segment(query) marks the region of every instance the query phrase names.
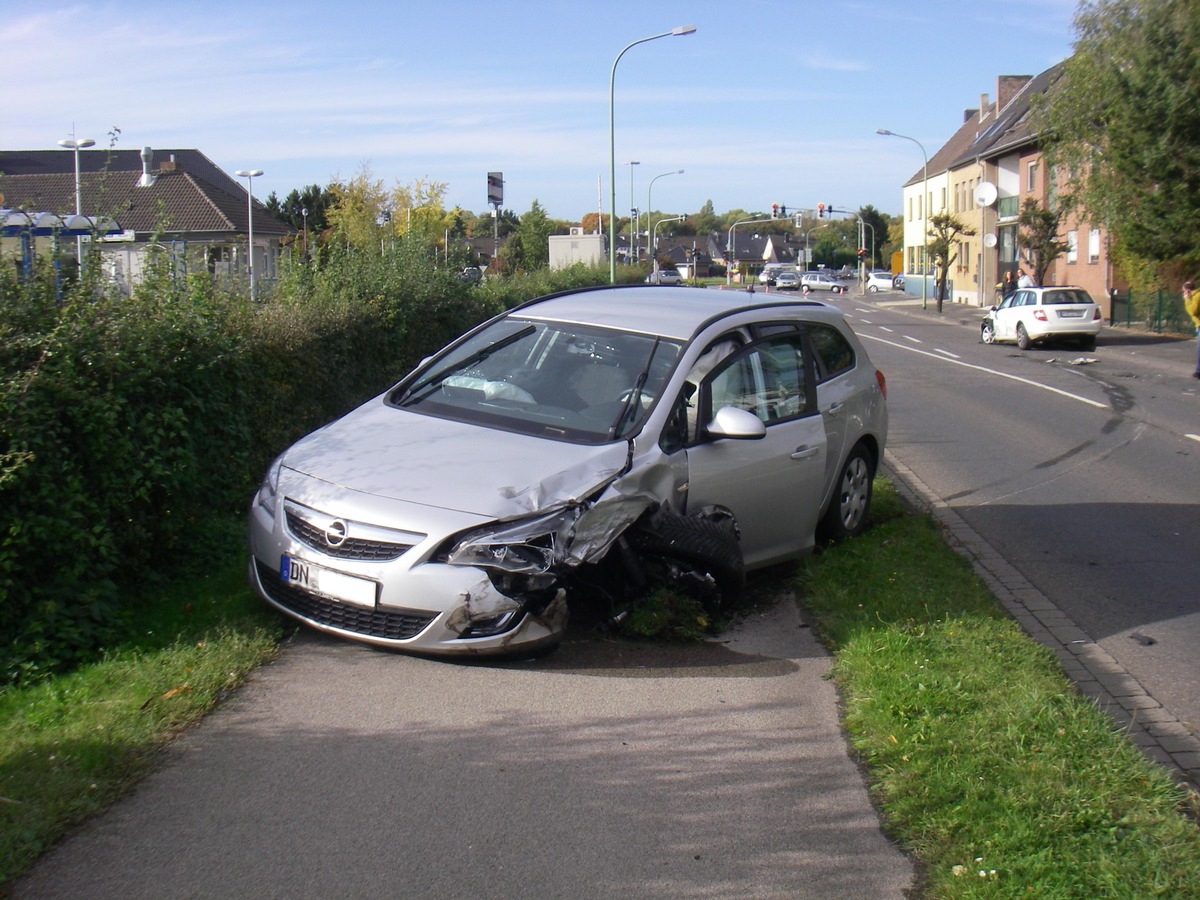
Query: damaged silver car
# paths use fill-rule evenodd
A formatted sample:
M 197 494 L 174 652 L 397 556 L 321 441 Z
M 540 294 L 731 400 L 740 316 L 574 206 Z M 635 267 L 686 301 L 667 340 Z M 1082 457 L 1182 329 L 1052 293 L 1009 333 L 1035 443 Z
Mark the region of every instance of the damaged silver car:
M 887 433 L 886 384 L 839 311 L 821 302 L 679 287 L 640 286 L 573 291 L 532 301 L 480 325 L 422 364 L 390 390 L 294 444 L 272 464 L 251 504 L 249 578 L 271 606 L 317 629 L 364 642 L 427 654 L 528 653 L 551 649 L 563 636 L 570 608 L 581 603 L 615 613 L 663 584 L 696 594 L 715 615 L 739 596 L 746 571 L 793 558 L 811 549 L 821 531 L 836 539 L 862 530 Z

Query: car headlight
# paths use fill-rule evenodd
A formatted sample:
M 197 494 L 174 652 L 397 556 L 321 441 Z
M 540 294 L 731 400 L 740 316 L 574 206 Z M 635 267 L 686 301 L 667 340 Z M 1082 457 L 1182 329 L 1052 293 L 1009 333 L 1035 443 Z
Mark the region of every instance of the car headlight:
M 264 476 L 256 497 L 256 502 L 273 517 L 275 516 L 280 471 L 282 466 L 282 455 L 273 461 Z
M 505 522 L 469 533 L 457 542 L 448 553 L 446 563 L 453 565 L 472 566 L 514 574 L 531 575 L 544 574 L 563 557 L 561 552 L 580 513 L 577 507 L 566 507 L 539 516 L 521 520 Z

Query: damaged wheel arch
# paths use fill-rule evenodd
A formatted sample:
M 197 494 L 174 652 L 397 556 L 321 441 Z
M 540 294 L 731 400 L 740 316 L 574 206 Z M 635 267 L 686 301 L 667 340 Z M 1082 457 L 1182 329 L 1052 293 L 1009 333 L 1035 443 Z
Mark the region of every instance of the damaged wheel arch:
M 710 615 L 715 615 L 735 605 L 742 595 L 745 583 L 745 568 L 736 531 L 732 526 L 732 520 L 705 516 L 687 516 L 661 509 L 629 532 L 629 545 L 642 563 L 654 570 L 653 574 L 668 586 L 696 595 Z

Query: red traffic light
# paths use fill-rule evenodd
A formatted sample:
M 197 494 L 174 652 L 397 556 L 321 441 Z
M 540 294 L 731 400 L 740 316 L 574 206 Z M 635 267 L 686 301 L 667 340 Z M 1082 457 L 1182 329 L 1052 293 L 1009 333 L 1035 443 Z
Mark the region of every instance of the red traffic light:
M 818 217 L 824 217 L 825 207 L 824 203 L 818 203 Z

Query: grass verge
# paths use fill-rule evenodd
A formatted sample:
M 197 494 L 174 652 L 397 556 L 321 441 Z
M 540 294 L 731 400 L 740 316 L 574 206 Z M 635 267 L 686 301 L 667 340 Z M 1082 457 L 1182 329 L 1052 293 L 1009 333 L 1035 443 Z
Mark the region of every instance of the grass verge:
M 864 536 L 806 559 L 799 576 L 804 602 L 816 618 L 820 635 L 835 654 L 834 672 L 845 702 L 845 723 L 892 836 L 921 863 L 923 896 L 943 898 L 1053 897 L 1058 898 L 1200 897 L 1200 837 L 1195 794 L 1176 785 L 1164 770 L 1148 761 L 1097 706 L 1074 691 L 1051 652 L 1032 640 L 1003 612 L 964 559 L 951 550 L 931 518 L 909 513 L 889 483 L 878 481 L 873 528 Z
M 247 588 L 241 556 L 210 577 L 174 583 L 143 605 L 125 642 L 102 660 L 65 675 L 26 686 L 0 689 L 0 896 L 7 895 L 3 886 L 26 870 L 41 853 L 73 827 L 119 798 L 147 771 L 160 747 L 172 736 L 203 716 L 222 697 L 276 651 L 281 627 Z

